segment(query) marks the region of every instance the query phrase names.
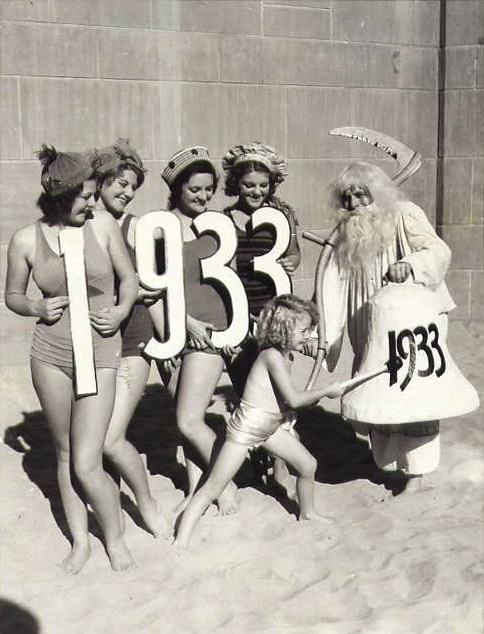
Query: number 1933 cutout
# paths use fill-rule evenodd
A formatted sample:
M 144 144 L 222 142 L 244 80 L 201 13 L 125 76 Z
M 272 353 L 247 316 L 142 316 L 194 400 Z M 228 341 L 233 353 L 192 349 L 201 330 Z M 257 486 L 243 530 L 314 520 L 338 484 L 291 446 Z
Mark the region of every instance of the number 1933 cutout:
M 159 359 L 166 359 L 177 355 L 184 347 L 186 340 L 186 310 L 183 274 L 183 245 L 181 225 L 176 215 L 166 211 L 148 212 L 138 220 L 136 231 L 136 253 L 138 274 L 141 284 L 151 290 L 163 290 L 166 298 L 167 335 L 163 342 L 151 338 L 144 350 L 149 356 Z M 249 328 L 249 308 L 245 289 L 235 270 L 230 265 L 236 255 L 237 239 L 235 227 L 231 219 L 219 212 L 208 211 L 197 216 L 192 224 L 198 236 L 208 232 L 217 238 L 218 248 L 215 253 L 201 260 L 202 279 L 220 285 L 227 291 L 223 299 L 228 302 L 227 311 L 233 318 L 226 329 L 212 332 L 211 339 L 215 348 L 236 347 L 246 338 Z M 254 271 L 263 273 L 271 278 L 278 294 L 291 292 L 291 280 L 282 266 L 277 261 L 288 248 L 290 239 L 290 227 L 287 218 L 281 211 L 267 207 L 255 211 L 251 218 L 253 230 L 267 224 L 275 230 L 275 242 L 269 253 L 254 257 Z M 165 247 L 164 273 L 157 274 L 155 251 L 155 231 L 162 231 Z
M 446 370 L 446 359 L 439 342 L 439 331 L 435 323 L 430 323 L 427 327 L 418 326 L 412 330 L 403 328 L 397 335 L 395 331 L 388 331 L 389 355 L 388 367 L 390 375 L 390 387 L 398 382 L 398 371 L 404 366 L 403 361 L 408 360 L 406 367 L 406 374 L 399 386 L 402 391 L 408 386 L 414 375 L 418 360 L 425 359 L 425 367 L 417 369 L 417 376 L 423 378 L 428 377 L 434 374 L 438 377 L 442 376 Z

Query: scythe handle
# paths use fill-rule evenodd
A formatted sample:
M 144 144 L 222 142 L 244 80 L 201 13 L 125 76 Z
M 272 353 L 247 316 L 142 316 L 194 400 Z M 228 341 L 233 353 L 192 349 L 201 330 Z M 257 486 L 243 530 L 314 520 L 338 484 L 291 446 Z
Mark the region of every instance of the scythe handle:
M 318 330 L 318 349 L 316 358 L 314 362 L 311 374 L 306 387 L 307 390 L 312 389 L 319 375 L 325 355 L 325 339 L 326 323 L 324 309 L 322 287 L 322 281 L 325 268 L 334 246 L 332 242 L 337 232 L 339 225 L 337 225 L 332 231 L 328 238 L 324 241 L 317 236 L 317 242 L 324 245 L 319 258 L 316 271 L 315 282 L 315 300 L 319 315 Z M 305 231 L 302 236 L 312 238 L 304 235 Z

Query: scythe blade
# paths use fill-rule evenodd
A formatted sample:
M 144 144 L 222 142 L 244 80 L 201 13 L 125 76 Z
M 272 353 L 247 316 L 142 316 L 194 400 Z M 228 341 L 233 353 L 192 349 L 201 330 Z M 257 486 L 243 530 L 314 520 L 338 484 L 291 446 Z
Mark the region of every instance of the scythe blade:
M 397 185 L 400 185 L 418 171 L 422 163 L 422 158 L 420 153 L 414 151 L 401 142 L 386 134 L 367 128 L 355 126 L 348 126 L 332 129 L 329 133 L 330 135 L 341 136 L 368 143 L 383 151 L 389 156 L 396 161 L 400 171 L 393 178 Z

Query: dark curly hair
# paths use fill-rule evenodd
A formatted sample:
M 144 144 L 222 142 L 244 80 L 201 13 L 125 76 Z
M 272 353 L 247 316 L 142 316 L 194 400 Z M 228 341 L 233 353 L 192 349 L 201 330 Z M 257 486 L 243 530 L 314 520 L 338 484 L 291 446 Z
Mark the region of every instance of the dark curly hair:
M 260 349 L 271 347 L 277 348 L 283 353 L 290 351 L 292 344 L 292 334 L 297 318 L 303 315 L 309 315 L 311 322 L 311 327 L 315 327 L 319 320 L 318 312 L 314 303 L 310 301 L 304 300 L 292 294 L 284 294 L 276 297 L 267 302 L 260 314 L 257 324 L 257 329 L 256 336 Z
M 252 172 L 260 172 L 266 174 L 269 178 L 269 193 L 268 198 L 272 197 L 278 184 L 273 174 L 269 171 L 265 165 L 255 160 L 244 162 L 238 165 L 234 165 L 231 169 L 226 171 L 226 178 L 224 191 L 227 196 L 239 196 L 239 183 L 241 178 L 246 174 Z
M 246 174 L 253 171 L 265 173 L 269 178 L 269 192 L 267 198 L 264 202 L 264 206 L 272 207 L 282 212 L 286 217 L 290 217 L 296 225 L 299 225 L 294 209 L 285 201 L 275 195 L 275 190 L 279 184 L 274 176 L 263 164 L 256 161 L 250 161 L 235 166 L 227 173 L 224 192 L 227 196 L 240 196 L 239 181 Z M 238 207 L 236 203 L 225 208 L 224 211 L 227 212 Z
M 55 221 L 65 213 L 71 210 L 73 203 L 76 198 L 83 191 L 83 182 L 81 184 L 63 193 L 53 196 L 47 192 L 42 192 L 37 200 L 37 205 L 46 219 Z M 94 176 L 93 178 L 88 180 L 94 180 Z
M 182 186 L 195 174 L 210 174 L 213 176 L 214 194 L 218 185 L 218 175 L 214 167 L 206 161 L 198 161 L 191 164 L 177 176 L 170 189 L 170 194 L 168 200 L 168 209 L 171 210 L 178 207 L 181 195 Z

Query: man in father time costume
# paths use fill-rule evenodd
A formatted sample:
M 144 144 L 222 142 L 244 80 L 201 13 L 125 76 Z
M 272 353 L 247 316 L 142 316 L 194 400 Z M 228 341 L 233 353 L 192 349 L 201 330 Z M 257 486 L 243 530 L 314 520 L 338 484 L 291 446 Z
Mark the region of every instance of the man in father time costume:
M 338 224 L 332 243 L 334 247 L 323 274 L 323 303 L 325 308 L 327 349 L 326 364 L 331 371 L 338 362 L 346 323 L 354 355 L 353 374 L 359 370 L 368 336 L 367 302 L 385 283 L 402 283 L 410 280 L 429 289 L 436 301 L 441 337 L 445 339 L 447 327 L 447 312 L 456 307 L 443 280 L 451 259 L 450 249 L 437 235 L 422 209 L 407 199 L 390 178 L 377 166 L 362 161 L 350 165 L 342 171 L 331 187 L 331 202 Z M 439 420 L 427 420 L 397 425 L 355 425 L 355 430 L 367 433 L 375 462 L 379 468 L 402 477 L 407 481 L 437 469 L 440 453 Z

